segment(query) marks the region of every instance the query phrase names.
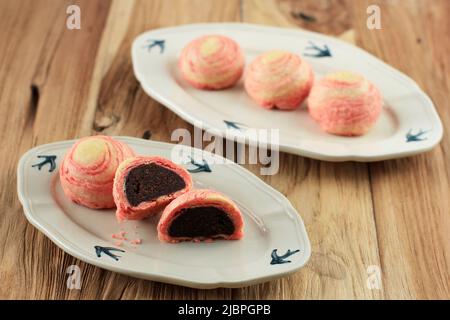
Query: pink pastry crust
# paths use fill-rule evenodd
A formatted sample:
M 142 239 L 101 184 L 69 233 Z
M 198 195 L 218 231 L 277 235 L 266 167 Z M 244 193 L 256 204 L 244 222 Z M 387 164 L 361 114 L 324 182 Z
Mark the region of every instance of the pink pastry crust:
M 215 191 L 202 189 L 195 190 L 192 190 L 184 194 L 173 201 L 166 207 L 159 222 L 157 227 L 159 240 L 165 242 L 175 243 L 183 241 L 212 241 L 213 239 L 201 237 L 200 238 L 184 237 L 170 237 L 168 230 L 172 222 L 180 213 L 182 209 L 201 206 L 213 206 L 222 210 L 228 214 L 234 225 L 235 229 L 234 233 L 230 235 L 218 235 L 218 237 L 227 240 L 240 240 L 243 236 L 243 219 L 240 211 L 234 202 L 220 193 Z
M 130 157 L 134 157 L 134 152 L 125 144 L 106 136 L 99 135 L 81 139 L 73 145 L 62 161 L 59 172 L 60 176 L 61 185 L 66 196 L 74 202 L 90 208 L 97 209 L 113 208 L 115 205 L 112 192 L 114 176 L 117 168 L 122 161 Z
M 190 174 L 182 167 L 165 158 L 159 157 L 141 157 L 135 157 L 122 162 L 116 172 L 113 191 L 114 200 L 117 208 L 116 216 L 119 221 L 124 220 L 140 220 L 159 212 L 174 199 L 178 197 L 192 188 L 192 180 Z M 183 179 L 185 183 L 185 188 L 174 193 L 162 196 L 154 200 L 140 203 L 138 206 L 133 206 L 128 202 L 124 187 L 127 175 L 133 169 L 142 165 L 153 163 L 157 165 L 173 171 Z
M 383 103 L 382 95 L 377 88 L 363 77 L 354 73 L 346 72 L 338 72 L 326 76 L 316 83 L 312 89 L 308 101 L 309 111 L 311 115 L 318 123 L 323 130 L 332 134 L 347 136 L 359 136 L 367 133 L 379 117 L 382 109 Z
M 248 67 L 245 79 L 245 88 L 249 96 L 261 106 L 268 109 L 275 108 L 290 110 L 299 107 L 308 95 L 312 86 L 314 77 L 311 67 L 297 55 L 286 51 L 271 51 L 258 56 Z
M 207 35 L 194 40 L 187 45 L 183 50 L 179 59 L 179 68 L 184 79 L 196 88 L 216 90 L 227 88 L 232 86 L 239 80 L 242 75 L 245 61 L 244 56 L 238 44 L 233 40 L 227 37 L 219 35 Z

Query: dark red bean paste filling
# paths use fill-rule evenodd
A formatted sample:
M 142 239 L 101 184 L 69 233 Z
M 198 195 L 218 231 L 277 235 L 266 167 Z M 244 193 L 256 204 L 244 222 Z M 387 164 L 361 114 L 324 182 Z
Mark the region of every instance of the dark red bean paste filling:
M 130 170 L 125 182 L 125 191 L 128 202 L 133 206 L 138 206 L 140 203 L 154 200 L 162 196 L 171 194 L 177 191 L 184 189 L 186 185 L 185 181 L 178 174 L 171 170 L 151 162 L 150 164 L 144 164 Z
M 213 238 L 219 235 L 230 235 L 234 233 L 235 229 L 233 222 L 227 213 L 217 207 L 211 206 L 201 206 L 197 207 L 194 207 L 182 209 L 181 211 L 173 221 L 169 227 L 168 232 L 170 237 L 200 237 Z

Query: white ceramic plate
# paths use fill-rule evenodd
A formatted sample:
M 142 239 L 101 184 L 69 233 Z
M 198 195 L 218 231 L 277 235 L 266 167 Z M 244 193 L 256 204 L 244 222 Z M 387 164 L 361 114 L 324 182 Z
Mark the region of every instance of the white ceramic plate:
M 149 95 L 172 110 L 185 120 L 195 125 L 201 124 L 206 129 L 213 130 L 222 136 L 240 137 L 245 136 L 246 142 L 258 142 L 248 133 L 250 128 L 271 128 L 280 130 L 279 149 L 283 151 L 318 159 L 332 161 L 375 161 L 412 155 L 429 150 L 440 142 L 443 132 L 441 122 L 430 99 L 413 80 L 370 54 L 356 47 L 334 38 L 311 32 L 238 23 L 223 23 L 221 24 L 196 24 L 163 29 L 158 29 L 143 33 L 134 40 L 132 47 L 132 57 L 135 76 Z M 209 91 L 194 89 L 181 78 L 177 68 L 178 57 L 183 47 L 192 40 L 204 34 L 220 34 L 228 36 L 236 40 L 244 50 L 247 64 L 262 52 L 273 49 L 289 50 L 300 55 L 312 65 L 317 79 L 330 72 L 341 70 L 353 71 L 364 75 L 380 89 L 385 99 L 385 107 L 379 120 L 373 129 L 366 136 L 353 138 L 334 136 L 323 132 L 310 117 L 305 106 L 293 112 L 266 110 L 256 105 L 246 94 L 241 81 L 233 88 L 221 91 Z
M 237 241 L 216 241 L 212 243 L 187 243 L 173 244 L 161 243 L 157 238 L 156 226 L 157 218 L 140 221 L 129 221 L 119 227 L 113 210 L 93 210 L 74 204 L 64 196 L 59 181 L 58 170 L 61 159 L 75 141 L 63 141 L 33 148 L 21 157 L 18 167 L 18 194 L 28 220 L 66 252 L 88 263 L 110 270 L 141 278 L 198 288 L 239 287 L 269 280 L 292 273 L 304 265 L 309 258 L 311 251 L 306 231 L 300 216 L 285 197 L 248 171 L 235 163 L 193 148 L 192 157 L 180 156 L 181 162 L 191 172 L 196 187 L 211 188 L 224 193 L 237 203 L 244 215 L 244 239 Z M 170 158 L 174 145 L 128 137 L 116 137 L 129 144 L 139 155 L 157 155 Z M 116 246 L 111 234 L 116 234 L 122 229 L 127 232 L 126 238 L 142 238 L 142 245 L 132 245 L 127 241 L 120 247 Z M 283 257 L 289 249 L 293 255 Z M 221 164 L 218 160 L 227 161 Z

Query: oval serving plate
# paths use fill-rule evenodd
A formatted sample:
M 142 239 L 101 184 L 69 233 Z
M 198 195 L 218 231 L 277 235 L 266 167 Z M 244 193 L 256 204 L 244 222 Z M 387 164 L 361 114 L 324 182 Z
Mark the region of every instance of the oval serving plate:
M 75 140 L 53 143 L 35 147 L 21 157 L 18 167 L 18 194 L 28 220 L 66 252 L 88 263 L 113 271 L 141 278 L 197 288 L 238 287 L 266 281 L 292 273 L 304 265 L 310 257 L 311 251 L 309 240 L 303 223 L 299 215 L 286 198 L 247 170 L 228 160 L 197 149 L 191 149 L 191 155 L 181 157 L 179 162 L 191 172 L 196 187 L 211 188 L 226 194 L 237 203 L 244 215 L 244 239 L 237 241 L 217 241 L 210 243 L 190 243 L 170 244 L 159 242 L 156 231 L 157 217 L 139 221 L 128 221 L 119 225 L 115 217 L 114 210 L 93 210 L 74 204 L 64 196 L 60 185 L 58 171 L 60 162 Z M 155 155 L 171 158 L 171 153 L 175 145 L 128 137 L 115 137 L 131 146 L 139 155 Z M 125 231 L 127 239 L 142 238 L 142 245 L 133 245 L 127 240 L 119 247 L 111 236 L 121 230 Z
M 219 23 L 215 24 L 197 24 L 154 30 L 139 35 L 134 41 L 132 47 L 132 61 L 135 75 L 146 93 L 169 108 L 191 124 L 202 125 L 204 129 L 213 130 L 219 135 L 238 138 L 244 136 L 247 143 L 258 143 L 253 134 L 245 134 L 250 129 L 279 129 L 279 147 L 282 151 L 328 161 L 375 161 L 412 155 L 429 150 L 438 144 L 442 137 L 443 132 L 441 122 L 432 102 L 413 80 L 370 54 L 354 46 L 337 39 L 312 32 L 239 23 Z M 242 80 L 233 88 L 220 91 L 209 91 L 194 89 L 181 78 L 177 68 L 178 57 L 183 47 L 192 40 L 206 34 L 221 34 L 231 37 L 239 43 L 245 53 L 247 64 L 264 51 L 275 49 L 287 50 L 299 54 L 312 65 L 316 79 L 330 72 L 341 70 L 353 71 L 364 75 L 380 89 L 384 97 L 385 107 L 379 120 L 369 133 L 361 137 L 341 137 L 327 134 L 311 119 L 305 106 L 294 111 L 266 110 L 256 105 L 245 93 Z

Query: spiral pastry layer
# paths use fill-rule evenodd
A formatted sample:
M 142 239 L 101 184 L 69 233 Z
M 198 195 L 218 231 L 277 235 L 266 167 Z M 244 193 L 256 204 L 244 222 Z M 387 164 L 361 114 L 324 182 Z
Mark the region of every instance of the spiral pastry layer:
M 288 110 L 297 108 L 309 94 L 313 81 L 313 73 L 311 67 L 297 55 L 284 51 L 271 51 L 258 56 L 249 66 L 245 79 L 245 88 L 249 96 L 261 106 L 268 109 L 275 108 Z
M 238 44 L 233 40 L 227 37 L 219 35 L 207 35 L 194 40 L 187 45 L 183 50 L 179 59 L 179 68 L 183 77 L 187 81 L 193 86 L 200 89 L 208 89 L 215 90 L 227 88 L 232 86 L 239 80 L 242 75 L 245 61 L 244 56 Z
M 308 105 L 310 114 L 318 123 L 322 129 L 332 134 L 347 136 L 358 136 L 367 133 L 377 120 L 381 112 L 383 103 L 382 96 L 378 89 L 362 76 L 351 72 L 338 72 L 336 73 L 328 74 L 314 85 L 308 99 Z
M 243 226 L 244 224 L 241 212 L 234 202 L 219 192 L 203 189 L 192 190 L 182 195 L 170 203 L 165 209 L 158 224 L 158 237 L 161 241 L 174 243 L 182 241 L 204 241 L 216 239 L 237 240 L 243 238 Z
M 112 191 L 113 191 L 113 182 L 116 170 L 120 163 L 127 158 L 134 156 L 134 152 L 125 144 L 106 136 L 98 135 L 81 139 L 73 145 L 62 161 L 59 172 L 61 184 L 65 194 L 69 198 L 74 202 L 90 208 L 97 209 L 111 208 L 115 207 Z
M 117 208 L 116 216 L 119 220 L 140 220 L 159 212 L 174 199 L 188 191 L 192 188 L 192 180 L 190 175 L 187 170 L 167 159 L 160 157 L 135 157 L 126 160 L 119 165 L 115 175 L 113 191 L 114 200 Z

